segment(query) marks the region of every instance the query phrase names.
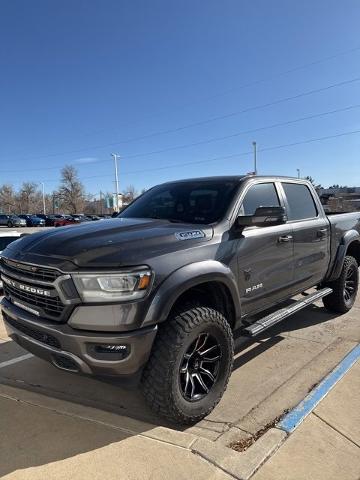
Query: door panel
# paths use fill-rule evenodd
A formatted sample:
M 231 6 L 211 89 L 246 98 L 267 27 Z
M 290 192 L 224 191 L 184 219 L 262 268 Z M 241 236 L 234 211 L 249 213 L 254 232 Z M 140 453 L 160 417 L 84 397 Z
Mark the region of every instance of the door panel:
M 260 227 L 248 227 L 243 230 L 242 237 L 239 242 L 238 257 L 239 287 L 243 312 L 247 314 L 263 309 L 274 304 L 279 298 L 283 298 L 287 293 L 293 280 L 293 254 L 292 231 L 291 225 L 283 224 L 283 225 Z M 245 191 L 239 211 L 239 215 L 253 215 L 257 207 L 284 206 L 280 199 L 278 190 L 273 182 L 267 182 L 257 181 Z
M 330 228 L 327 219 L 321 218 L 300 222 L 293 223 L 294 250 L 294 270 L 295 280 L 299 288 L 308 288 L 315 285 L 321 281 L 327 271 L 329 258 L 329 248 Z
M 276 226 L 259 228 L 253 227 L 244 230 L 243 237 L 239 243 L 238 259 L 239 279 L 239 289 L 242 302 L 243 313 L 248 314 L 269 307 L 285 296 L 291 294 L 294 273 L 293 268 L 293 255 L 292 228 L 288 224 Z M 289 237 L 287 241 L 280 241 L 280 237 Z
M 294 278 L 297 289 L 306 289 L 319 283 L 323 278 L 328 268 L 330 241 L 330 227 L 328 219 L 322 215 L 319 207 L 314 200 L 316 193 L 311 191 L 306 184 L 294 182 L 282 182 L 283 191 L 289 222 L 292 226 L 293 231 L 294 251 Z

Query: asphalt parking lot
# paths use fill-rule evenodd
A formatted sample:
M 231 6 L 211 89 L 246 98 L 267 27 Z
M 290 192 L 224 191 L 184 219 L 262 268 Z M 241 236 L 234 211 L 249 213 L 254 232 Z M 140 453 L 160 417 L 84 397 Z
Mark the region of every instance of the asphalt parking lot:
M 352 311 L 344 315 L 336 316 L 325 311 L 321 304 L 315 305 L 291 317 L 286 321 L 274 327 L 255 341 L 238 337 L 236 341 L 236 353 L 233 373 L 227 390 L 222 400 L 215 410 L 204 420 L 195 426 L 185 429 L 166 424 L 149 410 L 138 390 L 125 389 L 113 383 L 63 372 L 41 360 L 29 355 L 19 346 L 7 338 L 3 324 L 0 319 L 0 384 L 16 387 L 27 391 L 39 393 L 49 398 L 72 402 L 77 405 L 77 411 L 81 412 L 81 407 L 94 407 L 102 411 L 120 416 L 124 421 L 136 424 L 136 429 L 146 429 L 161 425 L 172 429 L 185 431 L 226 445 L 235 439 L 245 437 L 255 432 L 286 410 L 297 404 L 311 388 L 323 378 L 360 340 L 360 299 Z
M 0 233 L 4 233 L 12 231 L 16 231 L 20 233 L 27 233 L 27 234 L 39 232 L 53 228 L 54 227 L 19 227 L 9 228 L 6 226 L 0 226 Z

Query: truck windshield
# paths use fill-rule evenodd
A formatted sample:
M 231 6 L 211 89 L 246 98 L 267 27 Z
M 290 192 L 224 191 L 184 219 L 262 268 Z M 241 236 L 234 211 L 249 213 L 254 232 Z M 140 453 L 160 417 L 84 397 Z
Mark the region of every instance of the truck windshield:
M 160 185 L 151 189 L 136 200 L 117 216 L 121 218 L 150 218 L 163 219 L 172 222 L 179 222 L 199 224 L 208 224 L 217 222 L 223 217 L 229 205 L 235 194 L 239 183 L 235 181 L 214 180 L 212 181 L 205 181 L 183 182 Z

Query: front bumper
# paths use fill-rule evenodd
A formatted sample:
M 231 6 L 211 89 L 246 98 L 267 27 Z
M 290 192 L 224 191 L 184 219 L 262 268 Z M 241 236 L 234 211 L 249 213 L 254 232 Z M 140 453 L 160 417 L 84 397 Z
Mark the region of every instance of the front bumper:
M 75 330 L 67 324 L 57 324 L 38 318 L 33 315 L 14 305 L 4 298 L 1 303 L 3 318 L 8 335 L 17 343 L 28 351 L 41 358 L 48 361 L 60 369 L 88 375 L 107 376 L 122 376 L 127 377 L 139 373 L 149 357 L 154 339 L 157 331 L 157 325 L 125 333 L 106 333 Z M 121 345 L 127 347 L 121 355 L 126 355 L 120 359 L 119 354 L 115 355 L 113 351 L 104 353 L 103 348 L 107 345 Z

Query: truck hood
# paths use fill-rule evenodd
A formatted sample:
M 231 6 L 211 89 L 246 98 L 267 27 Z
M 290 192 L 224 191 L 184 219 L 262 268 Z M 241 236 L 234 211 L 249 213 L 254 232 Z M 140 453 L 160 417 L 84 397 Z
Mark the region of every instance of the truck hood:
M 119 267 L 146 264 L 148 259 L 157 256 L 188 248 L 211 239 L 213 235 L 213 228 L 207 225 L 198 225 L 182 223 L 173 223 L 163 220 L 128 218 L 117 218 L 96 222 L 91 222 L 59 228 L 29 235 L 10 245 L 3 251 L 3 256 L 10 259 L 36 264 L 52 266 L 71 271 L 77 268 Z

